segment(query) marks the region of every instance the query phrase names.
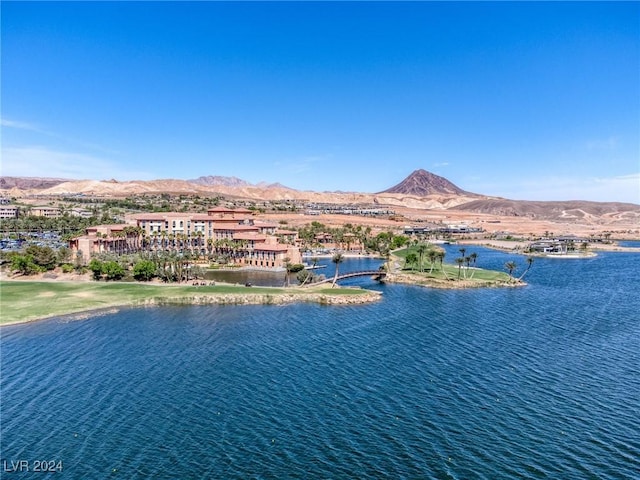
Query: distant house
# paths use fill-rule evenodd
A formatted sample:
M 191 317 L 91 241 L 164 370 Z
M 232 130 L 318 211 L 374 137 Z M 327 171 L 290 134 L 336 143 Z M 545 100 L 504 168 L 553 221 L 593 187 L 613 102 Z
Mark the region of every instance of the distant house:
M 89 218 L 93 216 L 92 212 L 88 210 L 77 208 L 72 208 L 68 213 L 72 216 L 85 218 Z
M 403 232 L 407 235 L 439 235 L 462 234 L 478 233 L 483 231 L 483 228 L 471 227 L 465 224 L 456 225 L 452 224 L 444 226 L 435 224 L 427 226 L 406 226 Z
M 534 253 L 566 253 L 566 245 L 556 240 L 542 240 L 529 244 L 528 251 Z

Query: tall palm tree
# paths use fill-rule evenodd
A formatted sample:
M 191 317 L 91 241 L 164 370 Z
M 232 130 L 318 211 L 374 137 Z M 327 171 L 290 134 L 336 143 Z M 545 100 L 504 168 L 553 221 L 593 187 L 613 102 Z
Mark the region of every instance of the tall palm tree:
M 291 258 L 287 256 L 283 258 L 283 264 L 285 268 L 285 282 L 284 286 L 287 287 L 290 285 L 291 262 Z
M 457 279 L 459 280 L 461 275 L 461 269 L 462 265 L 465 261 L 466 260 L 462 257 L 458 257 L 455 261 L 458 265 L 458 275 Z
M 335 287 L 336 282 L 339 274 L 339 264 L 343 262 L 344 260 L 344 256 L 342 253 L 338 252 L 334 254 L 332 258 L 332 262 L 335 263 L 335 271 L 334 278 L 332 284 L 332 288 Z
M 443 265 L 443 261 L 445 257 L 446 253 L 446 252 L 442 250 L 437 253 L 437 258 L 440 264 L 440 267 L 442 272 L 445 279 L 448 279 L 448 276 L 445 270 Z
M 427 250 L 427 246 L 425 243 L 421 243 L 417 245 L 417 249 L 419 260 L 419 271 L 422 272 L 423 270 L 423 257 L 425 253 Z
M 432 274 L 436 259 L 438 258 L 438 253 L 436 250 L 432 249 L 427 253 L 427 256 L 430 262 L 430 269 L 429 274 Z
M 506 262 L 504 266 L 507 270 L 511 279 L 513 280 L 513 273 L 517 267 L 516 263 L 513 261 L 508 261 L 510 262 Z
M 474 252 L 469 255 L 470 260 L 474 267 L 475 267 L 477 259 L 478 254 Z M 472 269 L 470 278 L 473 278 L 474 273 L 475 275 L 475 270 L 473 270 Z
M 527 260 L 527 267 L 520 277 L 519 276 L 518 281 L 521 281 L 525 274 L 529 271 L 534 260 L 533 257 L 527 257 L 526 262 Z
M 214 247 L 214 239 L 212 238 L 208 238 L 207 241 L 207 253 L 210 258 L 211 258 Z
M 200 231 L 199 230 L 196 234 L 198 256 L 198 259 L 201 255 L 204 259 L 205 254 L 204 235 L 204 233 Z

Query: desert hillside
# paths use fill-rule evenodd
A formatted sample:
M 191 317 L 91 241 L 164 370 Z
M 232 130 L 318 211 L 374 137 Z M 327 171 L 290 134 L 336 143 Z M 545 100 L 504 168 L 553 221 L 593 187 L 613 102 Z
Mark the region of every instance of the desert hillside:
M 398 226 L 398 220 L 407 223 L 438 222 L 447 223 L 466 222 L 490 228 L 494 231 L 505 230 L 522 232 L 545 231 L 590 233 L 595 231 L 614 230 L 624 232 L 638 231 L 640 223 L 640 205 L 627 203 L 578 201 L 530 201 L 496 198 L 468 192 L 445 179 L 424 170 L 416 170 L 400 183 L 380 193 L 299 191 L 279 184 L 252 184 L 236 177 L 205 176 L 192 180 L 163 179 L 146 181 L 86 180 L 72 180 L 45 178 L 0 177 L 0 196 L 13 198 L 58 197 L 80 194 L 97 197 L 112 198 L 161 193 L 209 196 L 221 196 L 230 200 L 243 200 L 251 202 L 271 202 L 292 201 L 299 205 L 318 204 L 357 205 L 367 208 L 386 208 L 396 212 L 395 219 L 385 220 L 378 218 L 374 221 L 382 228 Z M 356 217 L 342 215 L 330 221 L 360 223 Z M 296 218 L 290 215 L 290 222 L 309 222 L 308 218 Z M 372 223 L 372 218 L 362 220 Z

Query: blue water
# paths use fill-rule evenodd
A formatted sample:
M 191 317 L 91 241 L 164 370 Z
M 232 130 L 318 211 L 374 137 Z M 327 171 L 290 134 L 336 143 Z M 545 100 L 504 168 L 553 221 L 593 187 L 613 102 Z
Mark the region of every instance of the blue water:
M 288 478 L 367 479 L 637 479 L 640 468 L 640 255 L 629 253 L 603 254 L 589 260 L 536 259 L 523 288 L 446 291 L 396 285 L 376 285 L 368 278 L 350 281 L 383 291 L 383 301 L 365 306 L 331 307 L 305 304 L 282 306 L 206 306 L 130 309 L 81 321 L 59 319 L 1 329 L 1 455 L 5 468 L 20 460 L 62 460 L 64 470 L 46 478 L 160 478 L 284 479 Z M 474 247 L 479 265 L 500 267 L 510 259 L 525 267 L 524 257 Z M 31 472 L 6 474 L 6 478 L 42 478 Z M 363 266 L 347 262 L 340 269 Z
M 281 287 L 286 285 L 286 273 L 283 271 L 274 271 L 241 269 L 231 270 L 210 270 L 205 273 L 205 277 L 206 281 L 216 281 L 243 285 L 248 282 L 255 286 L 272 286 Z M 346 262 L 340 264 L 338 268 L 340 273 L 347 273 L 351 271 L 361 271 L 369 269 L 376 269 L 382 264 L 382 260 L 365 257 L 356 257 L 350 259 Z M 335 272 L 335 265 L 330 258 L 320 258 L 318 264 L 320 266 L 324 266 L 324 268 L 317 268 L 311 271 L 316 275 L 323 275 L 327 278 L 332 278 Z M 297 285 L 300 283 L 296 278 L 296 273 L 291 273 L 289 280 L 290 285 Z
M 634 240 L 635 241 L 628 240 L 630 241 L 620 241 L 619 240 L 618 245 L 622 247 L 633 248 L 640 248 L 640 241 Z

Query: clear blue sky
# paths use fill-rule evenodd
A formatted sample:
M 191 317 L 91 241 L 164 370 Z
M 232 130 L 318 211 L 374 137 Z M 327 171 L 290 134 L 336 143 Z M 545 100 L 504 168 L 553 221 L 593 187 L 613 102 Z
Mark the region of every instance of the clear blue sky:
M 640 2 L 533 3 L 339 2 L 324 3 L 120 2 L 1 2 L 2 175 L 128 180 L 164 178 L 190 179 L 203 175 L 237 176 L 250 182 L 279 182 L 298 189 L 376 192 L 392 186 L 420 167 L 445 177 L 466 190 L 518 199 L 640 201 Z

